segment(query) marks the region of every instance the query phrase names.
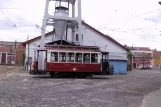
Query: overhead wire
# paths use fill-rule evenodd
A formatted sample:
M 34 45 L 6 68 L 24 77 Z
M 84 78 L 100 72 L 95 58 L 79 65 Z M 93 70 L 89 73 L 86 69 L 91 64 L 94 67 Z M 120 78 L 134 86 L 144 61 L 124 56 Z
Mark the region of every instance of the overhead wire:
M 130 19 L 136 18 L 144 15 L 158 11 L 160 11 L 161 9 L 157 9 L 152 11 L 151 11 L 140 14 L 130 17 L 125 18 L 120 20 L 112 21 L 114 22 L 109 22 L 109 23 L 95 26 L 92 27 L 98 27 L 104 26 L 103 27 L 106 25 L 120 22 L 126 21 Z M 24 8 L 0 8 L 1 9 L 26 9 Z M 86 28 L 82 29 L 82 30 L 86 30 L 84 29 Z M 42 9 L 42 10 L 46 10 L 44 9 Z M 53 10 L 52 8 L 51 10 Z M 100 28 L 96 28 L 98 29 Z M 40 10 L 41 10 L 41 9 L 40 9 Z
M 139 17 L 144 15 L 155 12 L 155 11 L 158 11 L 161 10 L 161 9 L 154 10 L 149 12 L 146 12 L 146 13 L 142 13 L 143 14 L 135 15 L 136 16 L 128 17 L 129 18 L 121 19 L 121 20 L 116 20 L 116 21 L 110 22 L 108 24 L 103 24 L 103 25 L 97 25 L 100 26 L 100 28 L 98 30 L 101 30 L 101 29 L 109 29 L 105 27 L 109 24 L 118 23 L 118 22 L 126 21 L 133 18 Z M 13 23 L 14 27 L 18 28 L 18 26 L 17 26 L 18 25 L 13 22 L 11 19 L 5 15 L 5 13 L 2 10 L 0 10 L 9 20 Z M 39 27 L 35 27 L 45 31 L 44 30 L 48 32 L 50 32 L 44 29 L 41 26 L 38 25 Z M 111 31 L 116 31 L 116 32 L 124 32 L 124 33 L 128 33 L 127 29 L 126 31 L 117 31 L 117 30 L 111 30 Z M 20 9 L 20 8 L 0 8 L 0 9 Z M 84 28 L 82 30 L 85 30 L 89 28 Z M 103 28 L 101 28 L 101 26 L 103 26 Z M 94 27 L 97 27 L 97 26 L 94 26 Z M 135 31 L 134 29 L 133 31 Z M 41 9 L 44 10 L 44 9 Z M 34 24 L 37 25 L 37 24 Z M 29 27 L 29 26 L 26 26 Z M 22 9 L 22 8 L 21 9 Z M 105 25 L 106 25 L 106 26 Z
M 13 27 L 17 27 L 17 25 L 5 14 L 0 8 L 1 13 L 7 17 L 7 19 L 8 19 L 12 22 L 13 26 Z
M 1 9 L 0 7 L 0 11 L 6 18 L 7 16 L 7 20 L 8 18 L 12 23 L 14 28 L 17 28 L 18 32 L 19 30 L 20 32 L 19 27 L 13 20 L 11 20 Z M 47 31 L 48 34 L 50 32 L 44 29 L 40 26 L 37 24 L 35 24 L 35 27 L 39 29 Z M 28 27 L 30 26 L 25 26 Z M 24 27 L 24 26 L 23 25 L 23 27 Z M 33 26 L 32 25 L 32 27 L 33 27 Z

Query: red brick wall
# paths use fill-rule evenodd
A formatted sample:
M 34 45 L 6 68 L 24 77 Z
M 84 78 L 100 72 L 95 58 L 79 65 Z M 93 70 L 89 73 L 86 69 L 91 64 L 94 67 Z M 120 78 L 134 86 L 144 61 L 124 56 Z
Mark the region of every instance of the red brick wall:
M 2 45 L 0 45 L 0 52 L 10 53 L 10 47 Z M 13 54 L 14 52 L 15 54 L 14 49 L 11 50 Z
M 22 61 L 23 55 L 25 51 L 25 46 L 24 48 L 23 44 L 21 44 L 17 47 L 16 52 L 16 63 L 17 65 L 21 65 L 22 63 Z

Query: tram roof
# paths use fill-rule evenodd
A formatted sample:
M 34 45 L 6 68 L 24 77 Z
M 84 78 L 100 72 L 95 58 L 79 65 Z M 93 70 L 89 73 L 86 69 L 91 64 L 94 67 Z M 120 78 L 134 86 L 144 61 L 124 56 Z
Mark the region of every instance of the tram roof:
M 46 48 L 39 49 L 37 50 L 41 51 L 45 50 L 43 51 L 47 50 L 51 50 L 64 51 L 73 51 L 86 52 L 102 52 L 98 49 L 100 48 L 96 46 L 76 46 L 62 45 L 46 45 Z
M 39 49 L 39 51 L 46 51 L 47 50 L 56 51 L 69 52 L 83 52 L 81 53 L 86 52 L 102 52 L 99 50 L 88 50 L 76 49 L 72 50 L 74 49 Z
M 80 49 L 99 49 L 99 47 L 97 46 L 90 46 L 76 45 L 45 45 L 46 48 L 72 48 L 77 49 L 75 48 Z

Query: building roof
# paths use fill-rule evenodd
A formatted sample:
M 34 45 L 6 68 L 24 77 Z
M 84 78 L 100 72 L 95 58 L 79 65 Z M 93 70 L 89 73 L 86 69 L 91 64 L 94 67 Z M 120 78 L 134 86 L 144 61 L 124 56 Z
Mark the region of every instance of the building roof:
M 134 50 L 143 51 L 150 51 L 152 50 L 148 47 L 136 47 L 124 45 L 124 46 L 130 50 Z
M 34 41 L 42 38 L 40 37 L 42 36 L 38 36 L 34 38 L 27 41 L 23 42 L 24 45 Z M 53 33 L 55 32 L 52 31 L 47 33 L 46 32 L 45 36 L 49 36 Z
M 60 40 L 56 41 L 47 43 L 47 45 L 52 45 L 56 44 L 57 45 L 62 45 L 60 44 L 65 45 L 76 45 L 74 44 L 73 44 L 67 41 L 63 40 Z
M 134 57 L 142 57 L 151 58 L 152 57 L 150 53 L 145 53 L 141 52 L 137 53 L 139 52 L 134 52 Z
M 129 51 L 129 49 L 125 47 L 118 42 L 108 35 L 106 35 L 96 29 L 88 24 L 84 22 L 83 23 L 83 24 L 96 32 L 102 36 L 116 44 L 122 48 L 127 51 Z
M 0 52 L 9 52 L 7 53 L 11 52 L 14 53 L 15 52 L 14 49 L 10 49 L 9 47 L 5 46 L 1 47 L 0 48 Z
M 152 50 L 148 47 L 131 47 L 131 50 L 135 50 L 142 51 L 150 51 Z
M 17 42 L 13 41 L 15 42 L 11 41 L 0 41 L 0 45 L 3 46 L 16 46 L 14 45 L 18 46 L 22 43 L 21 42 Z
M 82 24 L 88 27 L 92 30 L 96 32 L 102 36 L 116 44 L 122 48 L 127 51 L 129 51 L 129 49 L 125 47 L 115 40 L 108 35 L 106 35 L 96 29 L 83 21 Z M 39 37 L 36 37 L 27 41 L 23 43 L 24 45 L 36 40 L 40 39 L 41 37 L 42 36 L 37 36 Z M 50 32 L 45 34 L 45 36 L 51 36 L 49 35 L 55 32 L 53 31 L 52 31 Z

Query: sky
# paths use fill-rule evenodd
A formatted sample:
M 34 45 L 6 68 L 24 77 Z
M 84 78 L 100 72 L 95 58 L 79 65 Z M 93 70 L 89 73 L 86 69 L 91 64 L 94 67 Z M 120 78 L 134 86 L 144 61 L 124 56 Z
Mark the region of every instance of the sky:
M 158 4 L 158 0 L 82 0 L 82 18 L 85 22 L 94 27 L 98 30 L 110 36 L 116 40 L 123 45 L 133 46 L 148 47 L 154 49 L 161 50 L 161 42 L 160 44 L 161 38 L 161 5 Z M 36 27 L 35 24 L 42 26 L 42 22 L 44 13 L 45 4 L 45 0 L 0 0 L 0 40 L 11 41 L 26 41 L 28 34 L 30 39 L 40 35 L 41 29 Z M 50 13 L 52 13 L 55 11 L 53 9 L 55 5 L 52 3 L 49 8 L 50 8 Z M 51 29 L 46 29 L 49 31 Z

